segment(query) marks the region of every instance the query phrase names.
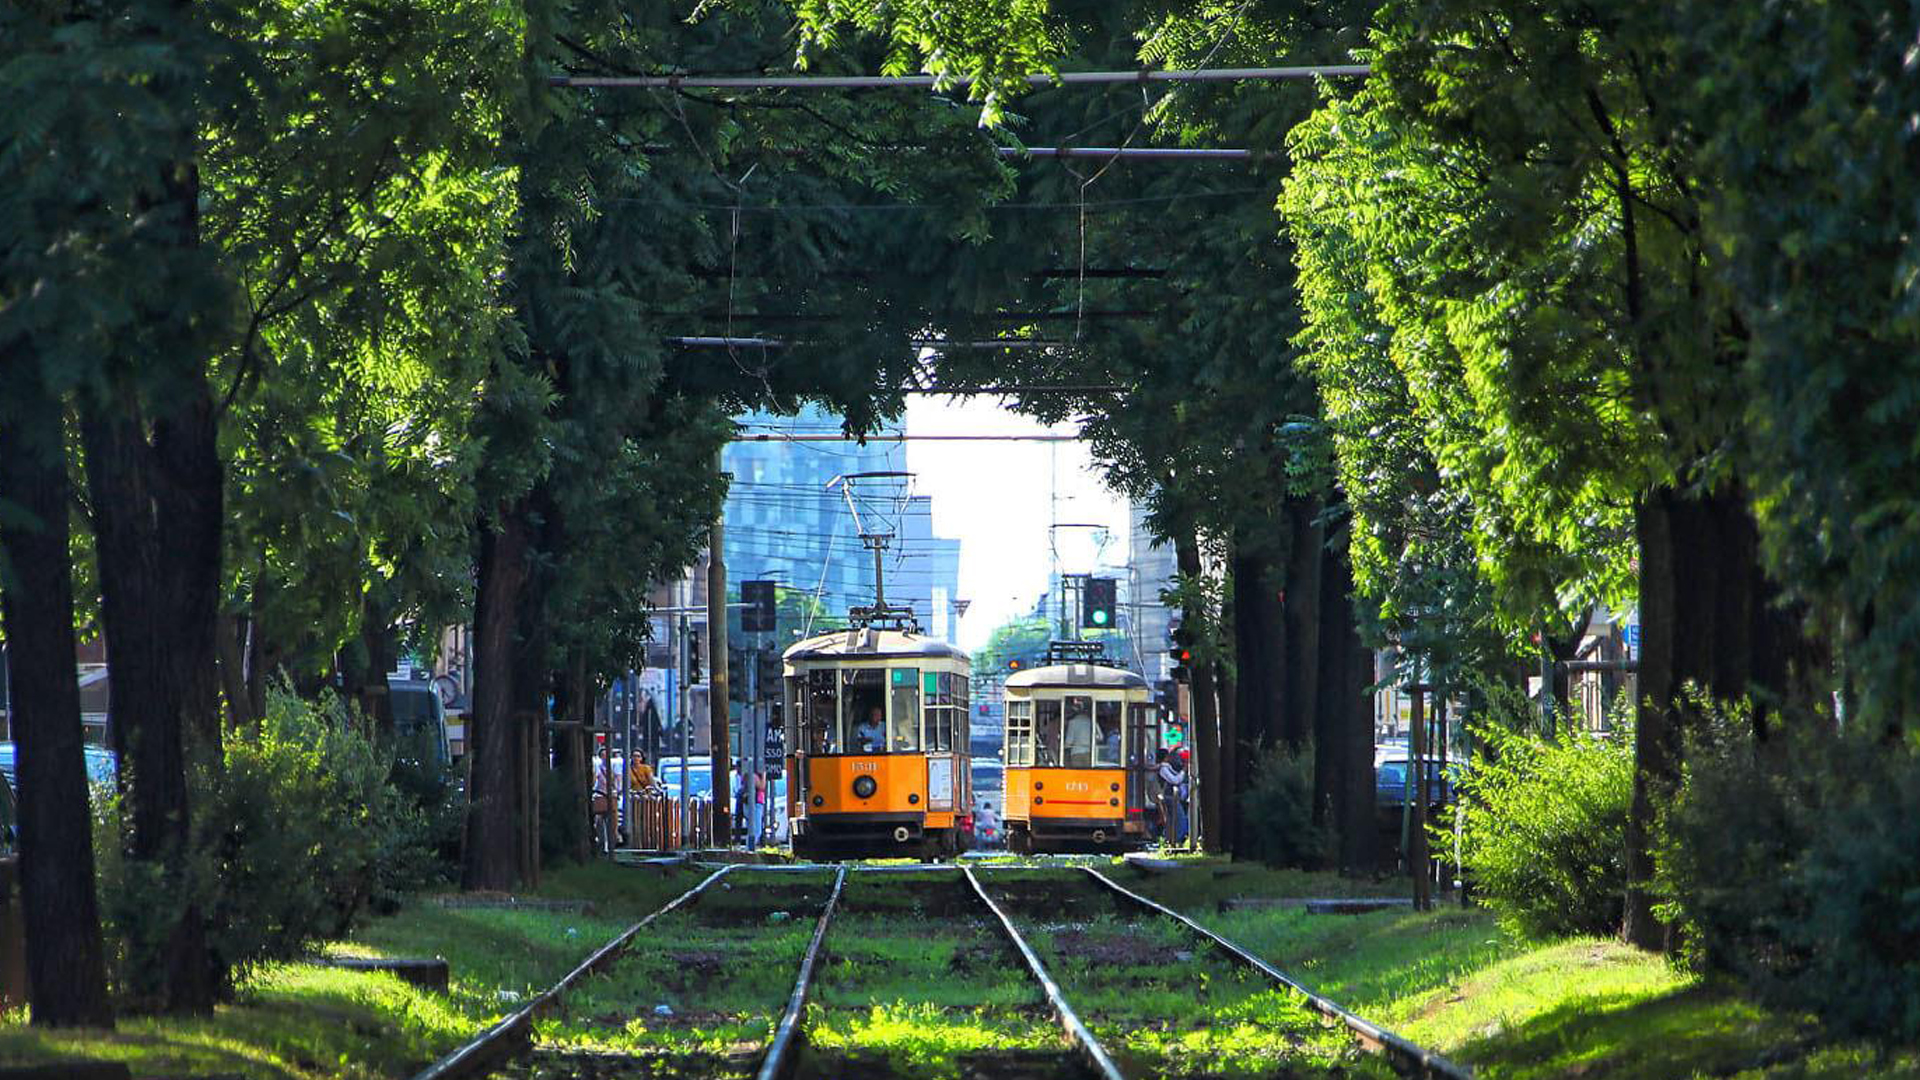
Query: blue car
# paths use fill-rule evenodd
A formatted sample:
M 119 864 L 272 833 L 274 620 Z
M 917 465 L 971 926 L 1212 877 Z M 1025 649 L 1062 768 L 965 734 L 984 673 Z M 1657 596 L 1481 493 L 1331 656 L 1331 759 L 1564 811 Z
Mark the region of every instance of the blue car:
M 111 749 L 93 744 L 85 744 L 83 748 L 86 769 L 90 783 L 112 785 L 117 777 L 117 758 Z M 0 742 L 0 775 L 4 775 L 9 786 L 17 787 L 16 744 L 10 741 Z

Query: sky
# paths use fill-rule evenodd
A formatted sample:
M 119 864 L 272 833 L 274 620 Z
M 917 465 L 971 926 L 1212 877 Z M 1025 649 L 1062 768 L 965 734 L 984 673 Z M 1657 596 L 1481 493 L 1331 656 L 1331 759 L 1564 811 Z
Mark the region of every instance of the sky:
M 957 644 L 970 650 L 983 645 L 995 627 L 1029 611 L 1045 589 L 1053 563 L 1048 534 L 1055 536 L 1062 573 L 1087 573 L 1102 565 L 1123 565 L 1127 557 L 1129 501 L 1105 487 L 1084 446 L 1073 442 L 910 442 L 906 443 L 907 468 L 915 473 L 914 493 L 933 497 L 933 533 L 962 541 L 958 598 L 970 602 L 956 634 Z M 1072 423 L 1052 428 L 1005 409 L 996 398 L 910 397 L 906 420 L 907 434 L 1073 434 Z M 1105 525 L 1104 531 L 1080 527 L 1049 528 L 1053 523 Z

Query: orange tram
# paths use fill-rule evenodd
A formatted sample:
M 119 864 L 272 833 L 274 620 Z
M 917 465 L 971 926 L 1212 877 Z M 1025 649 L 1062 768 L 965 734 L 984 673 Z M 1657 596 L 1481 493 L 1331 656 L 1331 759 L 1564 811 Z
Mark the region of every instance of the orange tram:
M 1006 678 L 1004 826 L 1009 848 L 1016 853 L 1127 850 L 1144 846 L 1148 838 L 1145 816 L 1159 739 L 1160 713 L 1145 678 L 1122 668 L 1091 661 L 1056 663 L 1017 672 Z
M 792 846 L 795 856 L 812 859 L 871 857 L 938 857 L 958 854 L 970 834 L 969 691 L 970 662 L 965 651 L 908 630 L 859 627 L 802 640 L 785 651 L 787 773 Z

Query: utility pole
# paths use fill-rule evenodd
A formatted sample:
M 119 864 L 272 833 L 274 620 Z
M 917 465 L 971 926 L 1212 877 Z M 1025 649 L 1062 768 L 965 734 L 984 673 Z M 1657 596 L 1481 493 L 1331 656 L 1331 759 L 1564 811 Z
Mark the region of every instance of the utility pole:
M 724 557 L 724 504 L 714 518 L 710 533 L 708 581 L 709 709 L 710 747 L 712 757 L 713 797 L 711 805 L 711 843 L 718 847 L 730 847 L 731 797 L 732 786 L 729 781 L 730 713 L 728 678 L 727 572 Z M 714 460 L 716 472 L 722 472 L 723 452 L 717 449 Z
M 679 739 L 679 792 L 678 823 L 680 831 L 680 845 L 684 847 L 689 819 L 689 800 L 688 767 L 691 747 L 689 735 L 690 659 L 690 621 L 684 611 L 678 618 L 676 675 L 679 688 L 676 705 L 676 723 Z
M 1423 710 L 1424 696 L 1430 687 L 1423 683 L 1415 683 L 1408 688 L 1413 693 L 1409 764 L 1410 796 L 1408 802 L 1411 826 L 1406 847 L 1409 869 L 1413 876 L 1413 903 L 1416 911 L 1430 910 L 1432 905 L 1429 869 L 1429 847 L 1426 834 L 1428 789 L 1426 765 L 1427 745 L 1427 726 Z

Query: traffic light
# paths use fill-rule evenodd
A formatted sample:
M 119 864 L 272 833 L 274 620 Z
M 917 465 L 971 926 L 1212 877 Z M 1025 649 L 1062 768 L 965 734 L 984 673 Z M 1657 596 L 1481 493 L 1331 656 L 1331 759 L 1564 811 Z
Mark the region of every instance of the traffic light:
M 742 630 L 747 633 L 770 632 L 777 630 L 775 581 L 770 580 L 746 580 L 741 585 L 743 603 L 750 605 L 742 610 Z
M 728 695 L 730 701 L 745 703 L 748 699 L 746 695 L 746 674 L 745 665 L 747 661 L 746 651 L 741 647 L 729 644 L 727 651 Z
M 1081 628 L 1110 629 L 1116 625 L 1116 582 L 1114 578 L 1087 578 L 1081 594 Z
M 1177 683 L 1184 683 L 1190 681 L 1191 673 L 1189 666 L 1192 660 L 1191 635 L 1182 624 L 1177 624 L 1170 628 L 1169 655 L 1172 665 L 1171 678 Z
M 689 652 L 689 661 L 686 681 L 690 685 L 702 682 L 703 677 L 700 640 L 692 637 L 687 643 Z
M 763 698 L 778 699 L 783 667 L 781 655 L 770 648 L 757 653 L 758 668 L 757 673 L 759 694 Z

